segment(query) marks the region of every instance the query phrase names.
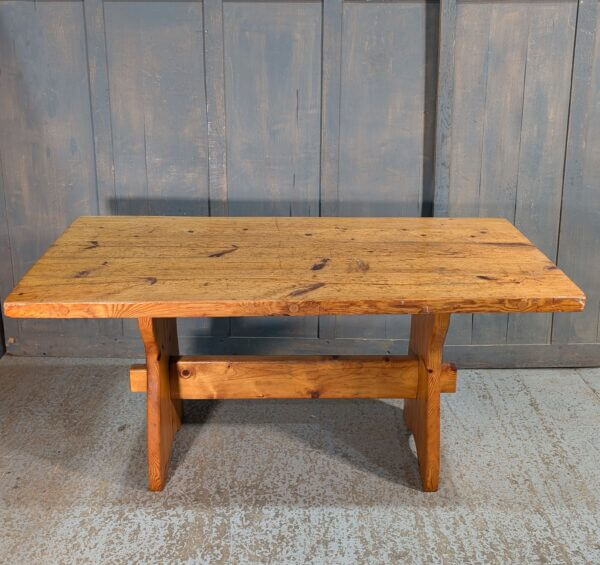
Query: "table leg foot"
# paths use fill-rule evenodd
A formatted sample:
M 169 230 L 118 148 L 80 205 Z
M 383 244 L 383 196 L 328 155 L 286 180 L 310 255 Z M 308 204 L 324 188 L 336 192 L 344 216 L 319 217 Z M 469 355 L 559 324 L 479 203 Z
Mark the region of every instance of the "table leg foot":
M 169 360 L 171 356 L 178 354 L 178 345 L 176 323 L 176 318 L 140 318 L 138 322 L 146 354 L 147 382 L 147 449 L 149 490 L 154 491 L 159 491 L 163 489 L 166 483 L 172 443 L 176 432 L 181 427 L 182 413 L 182 401 L 171 397 L 169 378 Z
M 405 423 L 412 433 L 415 441 L 423 491 L 432 492 L 438 489 L 440 462 L 440 377 L 442 369 L 442 352 L 450 318 L 450 314 L 416 314 L 412 316 L 409 352 L 419 358 L 418 373 L 417 398 L 404 400 L 404 415 Z

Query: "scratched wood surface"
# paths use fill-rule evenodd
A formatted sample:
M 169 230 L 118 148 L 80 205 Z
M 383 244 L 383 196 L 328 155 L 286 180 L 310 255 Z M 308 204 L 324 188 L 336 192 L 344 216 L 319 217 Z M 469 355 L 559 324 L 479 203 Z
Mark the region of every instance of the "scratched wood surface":
M 160 217 L 83 217 L 77 220 L 30 270 L 4 302 L 6 315 L 26 317 L 162 317 L 348 314 L 375 314 L 437 312 L 529 312 L 574 311 L 583 309 L 586 297 L 560 270 L 507 221 L 501 219 L 383 218 L 206 218 Z

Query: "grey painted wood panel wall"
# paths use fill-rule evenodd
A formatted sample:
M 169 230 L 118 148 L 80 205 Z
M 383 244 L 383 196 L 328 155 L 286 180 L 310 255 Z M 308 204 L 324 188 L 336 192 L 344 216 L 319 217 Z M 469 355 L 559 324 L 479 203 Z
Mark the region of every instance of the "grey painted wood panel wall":
M 504 216 L 513 222 L 587 291 L 588 305 L 584 314 L 455 316 L 449 337 L 448 356 L 465 366 L 586 365 L 600 363 L 600 40 L 597 0 L 468 1 L 341 1 L 268 2 L 207 0 L 200 2 L 90 0 L 42 2 L 0 1 L 0 298 L 4 295 L 72 219 L 82 214 Z M 406 346 L 408 319 L 402 316 L 274 318 L 179 321 L 183 350 L 200 352 L 401 352 Z M 137 355 L 142 351 L 134 323 L 117 321 L 23 321 L 3 319 L 8 351 L 16 354 Z

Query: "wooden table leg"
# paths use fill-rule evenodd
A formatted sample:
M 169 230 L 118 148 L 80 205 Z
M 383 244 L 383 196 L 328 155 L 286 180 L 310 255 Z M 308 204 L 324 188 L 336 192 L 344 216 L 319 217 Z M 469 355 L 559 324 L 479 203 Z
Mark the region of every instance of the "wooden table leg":
M 182 401 L 171 397 L 169 378 L 169 357 L 178 354 L 178 346 L 176 322 L 176 318 L 151 318 L 145 317 L 138 320 L 140 331 L 146 352 L 147 384 L 147 449 L 149 489 L 153 491 L 160 491 L 165 487 L 172 443 L 175 434 L 181 425 L 182 411 Z
M 442 358 L 443 346 L 449 324 L 450 314 L 412 314 L 409 352 L 419 358 L 417 392 L 417 398 L 404 400 L 404 418 L 415 439 L 419 468 L 423 489 L 428 492 L 437 491 L 438 485 L 440 462 L 440 376 L 442 368 Z

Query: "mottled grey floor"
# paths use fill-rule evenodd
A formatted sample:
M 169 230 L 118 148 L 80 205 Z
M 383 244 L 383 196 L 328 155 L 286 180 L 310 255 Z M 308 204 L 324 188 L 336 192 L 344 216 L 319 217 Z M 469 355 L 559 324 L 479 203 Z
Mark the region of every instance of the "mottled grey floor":
M 112 361 L 4 358 L 0 362 L 0 559 L 7 563 L 167 563 L 171 562 L 234 563 L 600 563 L 600 370 L 476 370 L 460 372 L 459 393 L 444 396 L 442 411 L 442 467 L 440 491 L 429 494 L 420 493 L 412 442 L 402 422 L 402 401 L 350 400 L 189 402 L 185 408 L 187 422 L 177 436 L 170 480 L 164 493 L 146 492 L 144 395 L 128 393 L 126 361 Z

